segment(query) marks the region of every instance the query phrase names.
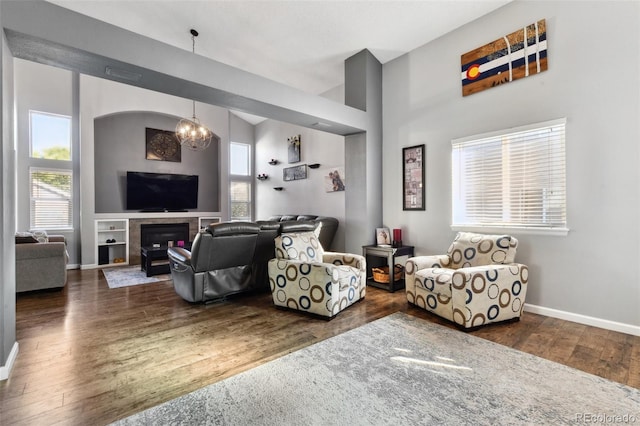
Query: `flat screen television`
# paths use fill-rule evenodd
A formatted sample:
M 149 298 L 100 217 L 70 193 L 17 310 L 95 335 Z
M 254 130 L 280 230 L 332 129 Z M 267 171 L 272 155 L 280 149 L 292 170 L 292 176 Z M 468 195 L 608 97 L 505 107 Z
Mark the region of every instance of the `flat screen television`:
M 180 211 L 197 208 L 198 192 L 198 175 L 187 175 L 128 171 L 126 181 L 126 210 L 158 211 Z

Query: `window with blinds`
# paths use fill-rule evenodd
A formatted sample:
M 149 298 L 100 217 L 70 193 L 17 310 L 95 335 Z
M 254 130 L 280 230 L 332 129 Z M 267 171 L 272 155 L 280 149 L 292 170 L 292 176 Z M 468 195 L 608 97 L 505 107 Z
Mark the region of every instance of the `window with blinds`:
M 252 214 L 252 180 L 253 174 L 251 170 L 251 145 L 242 143 L 230 142 L 230 168 L 229 172 L 230 178 L 230 216 L 231 220 L 238 220 L 247 221 L 251 220 Z
M 50 169 L 30 168 L 29 172 L 30 176 L 30 218 L 31 228 L 46 229 L 55 229 L 72 228 L 72 174 L 71 170 L 60 170 Z
M 452 141 L 452 197 L 453 227 L 493 227 L 551 229 L 566 229 L 565 118 L 513 129 L 508 132 L 499 132 L 460 139 Z

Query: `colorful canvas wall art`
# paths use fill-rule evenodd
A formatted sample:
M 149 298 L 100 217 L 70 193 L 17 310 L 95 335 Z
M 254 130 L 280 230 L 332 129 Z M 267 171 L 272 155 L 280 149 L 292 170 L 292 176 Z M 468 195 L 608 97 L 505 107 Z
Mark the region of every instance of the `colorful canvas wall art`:
M 519 79 L 540 73 L 547 70 L 547 44 L 546 21 L 542 19 L 521 29 L 476 49 L 461 55 L 461 69 L 462 95 L 466 96 Z

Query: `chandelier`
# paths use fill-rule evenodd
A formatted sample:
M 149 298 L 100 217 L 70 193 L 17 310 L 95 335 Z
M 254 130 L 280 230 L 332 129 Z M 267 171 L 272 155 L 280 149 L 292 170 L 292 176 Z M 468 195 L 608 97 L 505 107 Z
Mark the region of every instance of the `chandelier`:
M 175 134 L 182 146 L 185 146 L 194 151 L 202 151 L 210 146 L 213 134 L 212 131 L 200 123 L 200 120 L 196 117 L 195 108 L 195 100 L 193 100 L 193 111 L 192 118 L 183 118 L 177 123 Z M 192 52 L 195 53 L 195 39 L 198 35 L 197 31 L 191 28 L 190 32 L 192 37 Z

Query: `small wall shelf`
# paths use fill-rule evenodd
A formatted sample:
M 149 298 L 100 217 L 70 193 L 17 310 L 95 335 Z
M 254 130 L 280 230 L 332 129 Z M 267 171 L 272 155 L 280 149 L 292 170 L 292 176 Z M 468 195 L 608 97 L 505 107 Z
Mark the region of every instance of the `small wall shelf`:
M 268 179 L 268 175 L 266 174 L 258 174 L 256 178 L 261 181 L 267 180 Z
M 270 165 L 276 165 L 280 162 L 276 159 L 271 159 L 269 162 Z
M 320 167 L 320 164 L 318 163 L 312 163 L 314 164 L 309 164 L 308 167 L 312 169 L 316 169 Z
M 274 190 L 279 191 L 281 191 L 285 188 L 281 187 L 274 187 Z

